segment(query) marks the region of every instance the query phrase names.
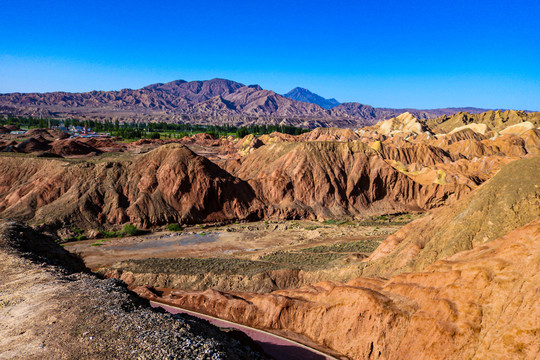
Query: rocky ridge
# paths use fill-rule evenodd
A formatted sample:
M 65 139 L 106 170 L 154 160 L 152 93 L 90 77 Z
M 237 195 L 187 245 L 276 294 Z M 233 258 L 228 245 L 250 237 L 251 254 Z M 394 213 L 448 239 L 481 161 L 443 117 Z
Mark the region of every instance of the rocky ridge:
M 227 336 L 223 332 L 203 321 L 185 316 L 173 316 L 150 308 L 148 303 L 129 291 L 123 282 L 114 279 L 102 280 L 85 271 L 82 262 L 64 250 L 50 239 L 23 225 L 11 222 L 0 221 L 0 324 L 0 352 L 4 358 L 47 359 L 134 359 L 153 359 L 157 358 L 180 359 L 192 358 L 205 359 L 262 359 L 266 357 L 247 346 Z

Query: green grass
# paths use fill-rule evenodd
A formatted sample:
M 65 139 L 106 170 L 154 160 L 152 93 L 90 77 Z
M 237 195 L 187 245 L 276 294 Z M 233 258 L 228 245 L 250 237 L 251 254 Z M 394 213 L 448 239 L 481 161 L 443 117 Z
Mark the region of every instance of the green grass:
M 111 238 L 122 237 L 123 235 L 124 234 L 120 231 L 114 231 L 100 230 L 100 234 L 105 238 Z

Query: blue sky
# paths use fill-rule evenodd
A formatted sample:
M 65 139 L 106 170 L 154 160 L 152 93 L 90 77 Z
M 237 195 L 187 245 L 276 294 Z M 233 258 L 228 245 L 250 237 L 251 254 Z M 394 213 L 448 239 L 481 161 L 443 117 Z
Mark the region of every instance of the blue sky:
M 381 107 L 406 107 L 427 108 L 462 106 L 540 110 L 540 1 L 413 1 L 195 1 L 42 1 L 9 0 L 3 3 L 0 15 L 0 92 L 69 91 L 111 90 L 125 88 L 138 88 L 152 83 L 176 80 L 203 80 L 218 77 L 261 86 L 282 94 L 297 86 L 305 87 L 325 97 L 336 97 L 340 102 L 355 101 Z

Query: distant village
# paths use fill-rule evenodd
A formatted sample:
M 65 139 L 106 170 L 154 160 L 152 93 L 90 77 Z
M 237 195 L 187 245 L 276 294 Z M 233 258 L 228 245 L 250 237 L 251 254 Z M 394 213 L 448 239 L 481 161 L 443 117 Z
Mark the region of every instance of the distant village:
M 90 128 L 86 126 L 77 126 L 71 125 L 66 127 L 64 123 L 61 123 L 57 126 L 52 126 L 51 129 L 53 130 L 62 131 L 68 134 L 73 138 L 94 138 L 92 137 L 101 138 L 105 138 L 110 137 L 110 133 L 97 133 Z M 27 132 L 24 130 L 15 130 L 10 133 L 16 135 L 21 135 Z

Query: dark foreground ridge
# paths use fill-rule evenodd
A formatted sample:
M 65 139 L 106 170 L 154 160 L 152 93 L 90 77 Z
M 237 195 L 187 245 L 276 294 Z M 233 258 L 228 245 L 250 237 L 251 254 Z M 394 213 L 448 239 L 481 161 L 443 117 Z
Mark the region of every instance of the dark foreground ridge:
M 151 309 L 147 301 L 139 298 L 125 287 L 124 282 L 112 279 L 102 280 L 87 272 L 82 261 L 67 252 L 49 238 L 19 223 L 0 220 L 0 354 L 7 358 L 44 359 L 244 359 L 260 359 L 267 358 L 246 345 L 229 337 L 217 328 L 203 321 L 186 316 L 172 315 Z

